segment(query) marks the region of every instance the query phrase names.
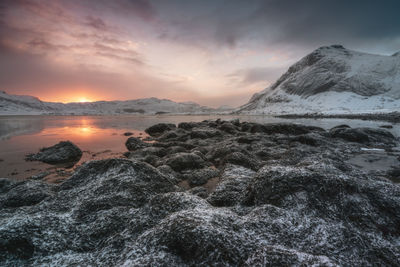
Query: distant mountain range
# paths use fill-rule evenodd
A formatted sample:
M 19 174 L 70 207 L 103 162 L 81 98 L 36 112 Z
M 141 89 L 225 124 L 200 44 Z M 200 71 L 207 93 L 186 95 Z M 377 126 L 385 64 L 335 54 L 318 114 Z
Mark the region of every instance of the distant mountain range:
M 400 111 L 400 51 L 390 56 L 375 55 L 349 50 L 340 45 L 332 45 L 317 49 L 290 67 L 274 84 L 252 97 L 249 102 L 236 110 L 237 113 L 252 114 L 298 114 L 313 113 L 336 114 L 369 113 Z
M 391 56 L 376 55 L 349 50 L 340 45 L 333 45 L 318 48 L 290 67 L 274 84 L 253 96 L 247 104 L 233 110 L 223 106 L 217 109 L 201 106 L 193 102 L 186 102 L 178 103 L 166 99 L 150 98 L 122 101 L 102 101 L 82 103 L 60 103 L 44 102 L 35 97 L 29 96 L 11 95 L 0 91 L 0 114 L 4 115 L 9 114 L 36 114 L 79 115 L 86 114 L 90 115 L 113 114 L 197 114 L 226 113 L 233 112 L 237 114 L 269 114 L 273 115 L 318 113 L 323 114 L 350 114 L 373 113 L 386 113 L 400 110 L 400 52 L 396 53 Z
M 0 115 L 40 115 L 44 114 L 51 115 L 80 115 L 133 114 L 207 114 L 212 113 L 227 112 L 227 109 L 215 109 L 203 106 L 193 102 L 184 102 L 178 103 L 166 99 L 150 98 L 122 101 L 103 101 L 79 103 L 63 103 L 45 102 L 33 96 L 13 95 L 0 91 Z

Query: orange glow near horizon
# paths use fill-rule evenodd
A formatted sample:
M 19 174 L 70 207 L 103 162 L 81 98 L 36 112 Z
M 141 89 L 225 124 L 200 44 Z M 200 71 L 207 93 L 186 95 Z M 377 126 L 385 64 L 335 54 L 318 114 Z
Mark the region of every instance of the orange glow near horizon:
M 81 103 L 90 102 L 94 102 L 90 100 L 85 97 L 81 97 L 80 99 L 79 97 L 79 102 Z
M 89 90 L 62 88 L 57 89 L 53 90 L 49 93 L 45 93 L 44 95 L 38 95 L 39 99 L 43 101 L 50 102 L 73 103 L 83 103 L 99 101 L 104 100 L 112 100 L 108 98 L 110 97 L 106 97 L 102 95 L 98 95 L 90 92 L 94 90 Z

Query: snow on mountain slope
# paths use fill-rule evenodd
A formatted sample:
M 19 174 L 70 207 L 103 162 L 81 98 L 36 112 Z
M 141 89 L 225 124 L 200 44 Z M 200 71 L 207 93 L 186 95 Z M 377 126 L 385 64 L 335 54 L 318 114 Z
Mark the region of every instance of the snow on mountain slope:
M 322 47 L 314 51 L 293 65 L 272 85 L 261 92 L 254 95 L 248 103 L 239 108 L 237 112 L 253 114 L 261 114 L 320 113 L 333 114 L 388 112 L 400 110 L 400 52 L 389 56 L 375 55 L 349 50 L 339 45 L 333 45 L 328 47 Z
M 106 114 L 162 114 L 166 113 L 179 114 L 201 114 L 218 112 L 218 110 L 199 105 L 195 103 L 191 102 L 178 103 L 165 99 L 150 98 L 122 101 L 102 101 L 82 103 L 69 103 L 65 104 L 61 103 L 44 102 L 37 98 L 30 96 L 11 95 L 0 91 L 0 115 L 34 115 L 47 114 L 68 115 L 75 114 L 73 115 L 91 114 L 95 115 Z

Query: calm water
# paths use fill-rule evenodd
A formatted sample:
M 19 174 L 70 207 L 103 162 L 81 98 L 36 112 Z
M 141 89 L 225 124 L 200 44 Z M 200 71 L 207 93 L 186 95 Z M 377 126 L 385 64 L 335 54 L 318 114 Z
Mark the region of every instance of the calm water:
M 28 162 L 24 160 L 26 154 L 37 152 L 40 148 L 53 145 L 63 140 L 70 140 L 79 146 L 84 153 L 78 165 L 87 160 L 114 157 L 121 157 L 126 150 L 124 143 L 128 137 L 124 136 L 124 132 L 131 132 L 136 136 L 145 136 L 144 129 L 152 125 L 160 122 L 177 123 L 185 121 L 198 121 L 221 118 L 226 120 L 238 117 L 242 121 L 247 121 L 263 123 L 278 122 L 292 122 L 323 127 L 327 129 L 337 125 L 345 123 L 353 127 L 376 127 L 389 124 L 384 122 L 355 120 L 335 119 L 284 119 L 265 116 L 173 116 L 162 115 L 164 116 L 0 116 L 0 177 L 12 177 L 18 179 L 23 179 L 45 171 L 58 174 L 47 176 L 46 180 L 56 182 L 64 176 L 68 176 L 72 170 L 68 170 L 39 162 Z M 390 131 L 397 136 L 400 136 L 400 125 L 396 123 Z

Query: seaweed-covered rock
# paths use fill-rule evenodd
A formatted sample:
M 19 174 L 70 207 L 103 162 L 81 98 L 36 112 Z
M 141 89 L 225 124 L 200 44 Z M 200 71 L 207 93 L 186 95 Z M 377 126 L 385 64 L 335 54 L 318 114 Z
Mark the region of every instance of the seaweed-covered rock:
M 40 161 L 51 164 L 75 163 L 79 161 L 82 155 L 82 151 L 76 145 L 69 141 L 62 141 L 55 145 L 50 147 L 42 148 L 39 152 L 35 154 L 31 154 L 27 155 L 26 160 L 35 161 Z
M 251 133 L 256 133 L 261 132 L 259 133 L 274 134 L 280 134 L 295 135 L 306 134 L 312 132 L 321 132 L 325 131 L 322 128 L 313 126 L 307 126 L 298 124 L 288 123 L 272 123 L 268 124 L 250 124 L 248 128 L 248 129 Z M 244 129 L 242 127 L 242 130 L 247 130 L 246 128 Z
M 379 153 L 381 158 L 388 156 L 394 161 L 400 154 L 394 147 L 399 141 L 386 132 L 371 130 L 355 130 L 368 136 L 368 143 L 355 142 L 331 133 L 354 130 L 343 125 L 327 132 L 318 128 L 294 124 L 260 124 L 236 121 L 209 120 L 201 122 L 179 124 L 178 129 L 164 125 L 155 127 L 153 142 L 129 152 L 129 159 L 113 159 L 88 162 L 76 169 L 71 177 L 61 184 L 52 185 L 32 180 L 20 182 L 8 179 L 0 179 L 0 266 L 270 266 L 400 266 L 400 188 L 394 182 L 399 173 L 397 167 L 367 172 L 362 166 L 352 165 L 352 159 L 363 153 Z M 384 147 L 379 152 L 369 151 L 368 146 Z
M 247 192 L 247 188 L 252 181 L 252 179 L 256 172 L 238 165 L 228 164 L 225 168 L 221 176 L 221 180 L 214 191 L 210 195 L 207 199 L 213 206 L 232 206 L 243 202 Z
M 218 170 L 213 168 L 208 167 L 206 168 L 195 170 L 193 170 L 188 173 L 183 175 L 183 176 L 186 181 L 187 179 L 190 186 L 196 186 L 205 184 L 210 179 L 219 176 L 219 172 Z
M 146 129 L 145 128 L 145 132 L 151 136 L 158 136 L 164 133 L 165 132 L 176 128 L 176 126 L 175 124 L 159 123 L 160 124 L 156 124 Z
M 132 151 L 137 150 L 143 148 L 147 146 L 147 144 L 140 139 L 135 137 L 129 137 L 125 143 L 125 145 L 129 151 Z
M 226 163 L 230 163 L 238 165 L 255 170 L 257 170 L 260 168 L 260 164 L 261 164 L 258 159 L 253 156 L 249 155 L 246 155 L 240 152 L 233 152 L 225 157 L 224 160 Z
M 203 167 L 207 165 L 206 164 L 204 160 L 198 155 L 194 153 L 177 153 L 168 158 L 165 162 L 165 164 L 170 166 L 172 169 L 176 171 L 180 171 L 188 169 L 198 169 Z
M 312 255 L 302 252 L 291 249 L 284 248 L 280 246 L 265 246 L 257 251 L 247 259 L 244 265 L 247 266 L 328 266 L 340 266 L 332 262 L 327 256 L 320 256 Z
M 221 137 L 223 134 L 218 130 L 217 130 L 210 128 L 195 128 L 197 129 L 193 129 L 190 134 L 191 138 L 207 139 L 210 138 L 217 137 Z
M 4 179 L 4 177 L 0 183 L 4 185 L 1 187 L 0 204 L 0 208 L 11 208 L 36 205 L 45 199 L 52 196 L 52 186 L 46 183 L 35 181 L 25 181 L 17 182 L 12 180 Z
M 236 126 L 229 122 L 225 122 L 221 124 L 218 128 L 220 130 L 230 134 L 234 134 L 238 131 L 237 130 Z
M 330 130 L 331 136 L 335 138 L 341 138 L 348 141 L 352 142 L 356 142 L 366 144 L 386 144 L 386 145 L 395 143 L 395 137 L 388 131 L 383 129 L 365 128 L 334 128 Z

